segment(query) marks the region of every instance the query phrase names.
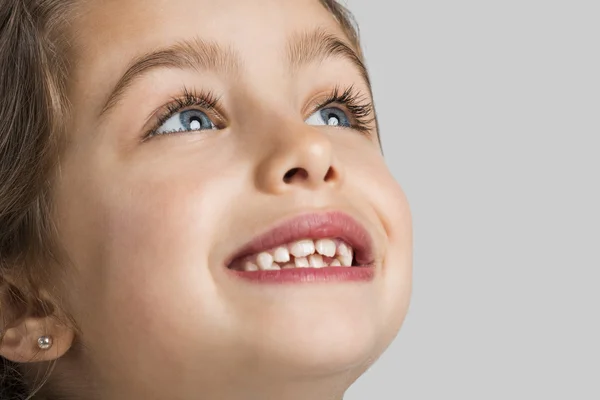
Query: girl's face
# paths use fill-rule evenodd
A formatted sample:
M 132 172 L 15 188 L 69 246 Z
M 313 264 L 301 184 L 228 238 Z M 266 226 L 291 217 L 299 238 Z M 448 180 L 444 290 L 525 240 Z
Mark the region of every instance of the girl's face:
M 395 336 L 407 311 L 411 285 L 411 221 L 406 198 L 386 167 L 380 151 L 368 83 L 347 37 L 329 12 L 316 0 L 93 0 L 82 3 L 70 28 L 73 48 L 72 75 L 68 89 L 73 111 L 65 153 L 61 157 L 55 196 L 59 235 L 72 264 L 68 267 L 65 304 L 81 328 L 85 351 L 66 354 L 76 366 L 80 357 L 92 360 L 85 372 L 104 398 L 178 399 L 247 397 L 256 392 L 258 398 L 317 398 L 344 390 L 381 354 Z M 267 255 L 231 262 L 253 239 L 256 251 L 324 236 L 345 240 L 356 249 L 355 264 L 371 262 L 372 278 L 322 271 L 317 275 L 298 268 L 297 274 L 276 272 L 236 274 L 231 268 L 250 269 L 271 263 Z M 363 228 L 354 228 L 354 236 L 343 232 L 349 216 Z M 326 281 L 302 282 L 315 276 L 330 277 Z M 292 227 L 284 225 L 298 216 L 301 222 Z M 250 276 L 274 279 L 248 280 Z M 326 240 L 321 251 L 328 253 Z

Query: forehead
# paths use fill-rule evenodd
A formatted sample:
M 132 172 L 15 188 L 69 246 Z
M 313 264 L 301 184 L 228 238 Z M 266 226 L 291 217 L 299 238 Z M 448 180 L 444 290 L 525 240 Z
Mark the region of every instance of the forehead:
M 252 58 L 258 52 L 267 57 L 270 50 L 280 50 L 290 34 L 322 27 L 345 38 L 344 33 L 331 14 L 324 8 L 319 0 L 93 0 L 87 0 L 80 6 L 71 26 L 73 55 L 78 58 L 78 64 L 99 63 L 114 64 L 115 60 L 131 58 L 142 52 L 165 46 L 182 39 L 197 37 L 233 48 L 245 58 Z
M 69 91 L 73 100 L 80 104 L 87 104 L 95 109 L 104 108 L 99 99 L 113 98 L 109 94 L 123 82 L 119 79 L 140 56 L 161 50 L 178 43 L 197 40 L 215 45 L 236 55 L 243 72 L 261 82 L 272 81 L 285 62 L 291 39 L 317 31 L 328 33 L 343 40 L 352 47 L 341 26 L 319 0 L 84 0 L 76 10 L 71 25 L 71 56 L 74 60 Z M 354 57 L 354 62 L 362 76 L 367 77 L 361 61 Z M 298 53 L 310 50 L 303 48 Z

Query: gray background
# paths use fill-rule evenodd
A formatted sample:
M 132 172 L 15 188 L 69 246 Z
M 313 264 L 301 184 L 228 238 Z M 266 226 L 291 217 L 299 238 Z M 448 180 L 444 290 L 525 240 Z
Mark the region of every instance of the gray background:
M 413 303 L 402 331 L 380 361 L 350 389 L 345 400 L 435 399 L 600 399 L 600 178 L 600 1 L 551 1 L 348 0 L 348 5 L 361 25 L 363 44 L 372 77 L 388 164 L 410 199 L 414 217 L 415 246 Z

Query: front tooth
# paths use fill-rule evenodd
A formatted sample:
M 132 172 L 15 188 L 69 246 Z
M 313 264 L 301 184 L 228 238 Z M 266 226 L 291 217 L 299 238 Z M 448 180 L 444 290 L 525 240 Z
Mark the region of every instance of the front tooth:
M 347 246 L 346 244 L 342 243 L 337 247 L 337 252 L 338 258 L 343 266 L 351 266 L 352 264 L 352 257 L 353 259 L 352 249 Z
M 304 257 L 296 257 L 295 260 L 295 266 L 298 268 L 306 268 L 310 267 L 310 265 L 308 259 Z
M 274 252 L 273 257 L 275 262 L 282 263 L 286 263 L 290 261 L 290 254 L 287 248 L 285 247 L 278 247 Z
M 280 268 L 283 269 L 289 269 L 296 268 L 295 264 L 291 263 L 288 263 L 284 265 Z
M 293 244 L 290 249 L 290 253 L 296 257 L 305 257 L 309 255 L 314 253 L 315 251 L 314 241 L 310 240 L 302 240 Z
M 270 254 L 266 252 L 261 252 L 257 257 L 257 263 L 261 270 L 267 270 L 272 269 L 273 263 L 273 256 Z
M 329 257 L 331 257 L 335 256 L 336 250 L 336 245 L 334 241 L 330 239 L 323 239 L 316 241 L 315 245 L 316 251 L 322 255 Z
M 255 264 L 249 261 L 245 263 L 244 268 L 245 271 L 258 271 L 259 269 L 259 267 Z
M 331 267 L 341 267 L 342 265 L 340 261 L 336 259 L 334 259 L 330 264 Z
M 309 263 L 311 267 L 316 268 L 323 268 L 325 265 L 322 256 L 319 254 L 313 254 L 309 256 Z

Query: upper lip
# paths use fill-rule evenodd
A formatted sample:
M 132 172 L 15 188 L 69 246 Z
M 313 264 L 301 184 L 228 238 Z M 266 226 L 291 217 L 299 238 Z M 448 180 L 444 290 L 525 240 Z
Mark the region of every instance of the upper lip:
M 335 211 L 337 212 L 314 213 L 306 213 L 287 220 L 264 233 L 259 235 L 233 254 L 226 262 L 227 266 L 237 259 L 264 251 L 302 239 L 312 239 L 333 238 L 342 240 L 353 248 L 356 262 L 360 265 L 370 265 L 373 261 L 373 242 L 371 236 L 364 226 L 346 213 Z

